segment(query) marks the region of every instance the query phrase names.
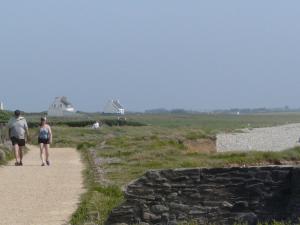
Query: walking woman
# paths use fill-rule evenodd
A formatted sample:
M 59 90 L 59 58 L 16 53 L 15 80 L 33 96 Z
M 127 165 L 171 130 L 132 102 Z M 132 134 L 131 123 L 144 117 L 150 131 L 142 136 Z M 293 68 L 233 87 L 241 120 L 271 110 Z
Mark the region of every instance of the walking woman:
M 45 117 L 42 117 L 41 120 L 39 134 L 38 138 L 38 142 L 40 146 L 40 155 L 42 162 L 41 166 L 45 166 L 45 162 L 48 166 L 50 166 L 49 155 L 49 146 L 52 142 L 52 133 L 51 128 L 47 123 L 47 121 Z

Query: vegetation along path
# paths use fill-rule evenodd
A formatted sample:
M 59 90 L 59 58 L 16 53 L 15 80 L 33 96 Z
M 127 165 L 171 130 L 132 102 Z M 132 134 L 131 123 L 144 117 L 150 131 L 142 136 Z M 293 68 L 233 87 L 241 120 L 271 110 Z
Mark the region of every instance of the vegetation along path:
M 54 148 L 50 149 L 50 156 L 52 160 L 51 166 L 40 167 L 39 148 L 30 145 L 30 150 L 23 159 L 24 167 L 15 167 L 13 161 L 6 166 L 0 167 L 0 225 L 36 225 L 40 224 L 47 225 L 60 225 L 64 224 L 69 220 L 71 215 L 76 210 L 80 195 L 84 191 L 82 174 L 83 166 L 79 154 L 75 149 L 69 148 Z

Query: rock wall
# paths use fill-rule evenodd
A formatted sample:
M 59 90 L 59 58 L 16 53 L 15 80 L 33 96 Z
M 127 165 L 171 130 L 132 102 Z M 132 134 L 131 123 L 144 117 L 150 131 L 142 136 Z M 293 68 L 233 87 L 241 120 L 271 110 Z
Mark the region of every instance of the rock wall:
M 129 185 L 126 191 L 126 201 L 112 212 L 106 223 L 111 224 L 123 223 L 130 224 L 177 224 L 187 221 L 193 221 L 199 224 L 233 224 L 236 222 L 246 222 L 250 225 L 255 224 L 259 221 L 282 220 L 289 220 L 296 222 L 300 215 L 300 168 L 294 167 L 250 167 L 248 168 L 188 169 L 174 170 L 149 171 L 142 177 Z

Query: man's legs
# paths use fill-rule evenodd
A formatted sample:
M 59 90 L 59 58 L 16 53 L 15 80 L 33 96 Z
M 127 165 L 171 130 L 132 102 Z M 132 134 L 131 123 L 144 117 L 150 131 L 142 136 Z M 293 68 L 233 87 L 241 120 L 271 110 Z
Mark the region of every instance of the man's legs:
M 18 144 L 14 144 L 13 148 L 14 147 L 15 158 L 16 160 L 16 164 L 19 164 L 20 160 L 19 149 L 19 145 Z
M 21 146 L 19 146 L 19 152 L 20 162 L 19 160 L 21 166 L 22 165 L 23 165 L 22 161 L 23 157 L 23 147 Z

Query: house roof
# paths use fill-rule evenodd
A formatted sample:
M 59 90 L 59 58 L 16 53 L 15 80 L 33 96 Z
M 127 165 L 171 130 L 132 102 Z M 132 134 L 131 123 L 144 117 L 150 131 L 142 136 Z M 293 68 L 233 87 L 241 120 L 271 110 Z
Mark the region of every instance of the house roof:
M 123 109 L 123 107 L 118 100 L 113 100 L 113 103 L 117 108 L 122 109 Z
M 63 96 L 64 97 L 60 97 L 60 101 L 66 106 L 72 106 L 72 105 L 67 99 L 67 97 Z

